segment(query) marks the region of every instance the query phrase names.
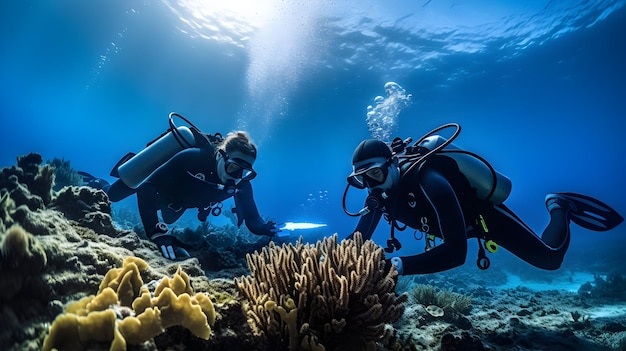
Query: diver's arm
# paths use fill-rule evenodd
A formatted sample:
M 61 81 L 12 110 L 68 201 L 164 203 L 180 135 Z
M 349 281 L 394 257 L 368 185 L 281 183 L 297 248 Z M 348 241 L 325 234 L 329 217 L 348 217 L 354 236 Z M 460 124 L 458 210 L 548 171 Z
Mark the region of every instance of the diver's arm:
M 373 209 L 361 217 L 353 233 L 349 237 L 349 239 L 353 237 L 354 232 L 360 232 L 364 241 L 370 239 L 374 232 L 374 231 L 378 224 L 382 215 L 382 211 L 377 209 Z
M 438 272 L 453 268 L 462 265 L 465 261 L 467 250 L 467 240 L 464 217 L 460 205 L 452 187 L 446 179 L 439 173 L 433 170 L 426 168 L 420 171 L 420 184 L 421 190 L 435 210 L 444 242 L 432 249 L 420 254 L 402 258 L 403 274 L 422 274 Z
M 246 226 L 253 234 L 260 235 L 271 235 L 275 234 L 268 225 L 270 222 L 266 223 L 260 216 L 254 200 L 252 188 L 250 182 L 246 180 L 242 180 L 237 186 L 238 190 L 234 197 L 237 217 L 240 225 L 243 220 L 245 222 Z

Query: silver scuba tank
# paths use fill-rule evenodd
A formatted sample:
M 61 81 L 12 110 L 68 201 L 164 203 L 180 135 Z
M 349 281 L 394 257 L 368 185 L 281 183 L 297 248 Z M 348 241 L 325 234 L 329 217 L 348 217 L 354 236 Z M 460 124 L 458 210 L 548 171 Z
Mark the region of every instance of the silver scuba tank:
M 477 197 L 483 200 L 489 200 L 495 204 L 502 204 L 510 194 L 512 186 L 510 179 L 497 171 L 491 169 L 489 165 L 482 161 L 478 158 L 467 153 L 459 152 L 454 152 L 454 150 L 463 150 L 450 143 L 442 150 L 442 154 L 454 160 L 456 163 L 461 173 L 465 175 L 471 186 L 475 188 L 477 193 Z M 448 140 L 440 135 L 434 135 L 424 139 L 418 145 L 427 149 L 432 150 Z M 450 153 L 445 151 L 450 149 Z
M 119 178 L 129 187 L 134 189 L 138 187 L 159 167 L 183 149 L 195 146 L 195 139 L 191 130 L 185 126 L 180 126 L 171 130 L 150 144 L 148 146 L 118 167 Z M 175 131 L 176 135 L 172 132 Z

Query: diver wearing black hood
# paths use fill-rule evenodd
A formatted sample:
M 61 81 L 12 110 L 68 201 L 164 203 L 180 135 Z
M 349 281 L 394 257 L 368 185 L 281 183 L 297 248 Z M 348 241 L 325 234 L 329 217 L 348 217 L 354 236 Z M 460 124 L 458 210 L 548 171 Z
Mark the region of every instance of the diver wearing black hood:
M 190 256 L 185 249 L 186 245 L 170 234 L 167 225 L 177 221 L 187 209 L 198 208 L 198 219 L 204 222 L 211 213 L 216 216 L 221 213 L 222 201 L 234 196 L 238 225 L 244 223 L 251 232 L 258 235 L 274 236 L 279 230 L 274 222 L 265 222 L 260 216 L 256 206 L 250 181 L 257 175 L 252 167 L 258 151 L 245 132 L 231 132 L 223 139 L 220 134 L 212 135 L 201 134 L 192 124 L 192 129 L 185 127 L 175 127 L 171 121 L 173 116 L 183 117 L 173 113 L 170 117 L 171 130 L 149 144 L 142 152 L 125 156 L 114 168 L 111 175 L 120 178 L 111 185 L 99 186 L 106 191 L 111 201 L 116 202 L 136 193 L 140 216 L 147 236 L 159 246 L 164 257 L 174 260 L 178 256 Z M 161 211 L 162 223 L 158 217 L 158 211 Z
M 435 129 L 411 146 L 397 137 L 390 146 L 379 140 L 372 139 L 361 142 L 355 150 L 352 162 L 354 170 L 348 177 L 348 185 L 361 189 L 368 189 L 369 194 L 364 208 L 358 213 L 350 213 L 344 208 L 349 215 L 361 217 L 355 230 L 362 233 L 364 239 L 370 239 L 382 216 L 391 224 L 391 234 L 385 250 L 389 255 L 402 246 L 395 236 L 395 232 L 411 228 L 416 239 L 426 238 L 425 252 L 406 257 L 394 257 L 387 259 L 388 263 L 394 264 L 401 274 L 423 274 L 444 271 L 461 265 L 465 262 L 467 251 L 467 238 L 477 238 L 479 242 L 478 268 L 487 269 L 490 263 L 484 251 L 495 252 L 500 245 L 530 264 L 543 269 L 554 270 L 560 267 L 570 242 L 569 220 L 585 228 L 597 231 L 610 230 L 622 222 L 623 218 L 607 205 L 587 196 L 570 193 L 555 193 L 546 196 L 546 204 L 551 220 L 540 237 L 503 203 L 511 189 L 511 183 L 506 177 L 497 172 L 481 157 L 455 147 L 451 142 L 460 133 L 460 126 L 453 124 Z M 458 129 L 450 141 L 433 133 L 451 125 Z

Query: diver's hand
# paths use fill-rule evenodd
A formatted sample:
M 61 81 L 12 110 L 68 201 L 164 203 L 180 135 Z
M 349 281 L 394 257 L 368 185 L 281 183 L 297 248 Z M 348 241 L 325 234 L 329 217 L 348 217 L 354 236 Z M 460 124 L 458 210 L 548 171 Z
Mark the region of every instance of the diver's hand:
M 281 230 L 277 225 L 276 223 L 272 221 L 267 221 L 263 226 L 260 234 L 263 235 L 271 237 L 275 236 L 277 233 L 281 231 Z
M 169 234 L 165 233 L 159 233 L 152 236 L 151 239 L 159 248 L 163 256 L 164 257 L 171 260 L 174 260 L 178 258 L 187 258 L 191 256 L 185 248 L 186 245 L 179 240 L 175 237 Z
M 397 271 L 399 275 L 403 275 L 403 263 L 401 258 L 399 257 L 393 257 L 390 259 L 390 263 L 394 266 L 395 266 L 396 270 Z

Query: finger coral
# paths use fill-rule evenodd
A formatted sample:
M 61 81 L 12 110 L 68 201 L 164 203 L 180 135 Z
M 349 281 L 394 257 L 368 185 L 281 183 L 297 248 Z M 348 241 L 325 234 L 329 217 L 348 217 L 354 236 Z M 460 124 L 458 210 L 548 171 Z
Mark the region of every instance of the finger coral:
M 210 298 L 202 293 L 194 294 L 188 275 L 179 268 L 172 278 L 164 277 L 151 293 L 144 285 L 140 273 L 148 268 L 147 263 L 139 258 L 127 257 L 124 262 L 123 267 L 112 269 L 107 273 L 101 284 L 97 295 L 89 296 L 68 305 L 66 311 L 55 319 L 45 340 L 42 350 L 47 351 L 54 349 L 63 350 L 82 350 L 89 341 L 111 342 L 109 350 L 114 351 L 126 350 L 126 344 L 140 344 L 162 333 L 170 326 L 181 325 L 200 338 L 207 339 L 211 336 L 211 327 L 215 322 L 215 310 Z
M 356 232 L 353 239 L 347 239 L 338 244 L 336 235 L 313 244 L 285 244 L 278 246 L 272 243 L 260 252 L 246 255 L 251 275 L 235 279 L 236 285 L 249 302 L 246 308 L 248 323 L 256 334 L 265 334 L 282 345 L 288 344 L 289 350 L 364 350 L 373 347 L 376 341 L 385 335 L 385 325 L 397 321 L 404 311 L 403 303 L 407 298 L 407 294 L 397 295 L 394 291 L 397 275 L 396 267 L 386 268 L 382 248 L 370 240 L 363 242 L 361 234 Z

